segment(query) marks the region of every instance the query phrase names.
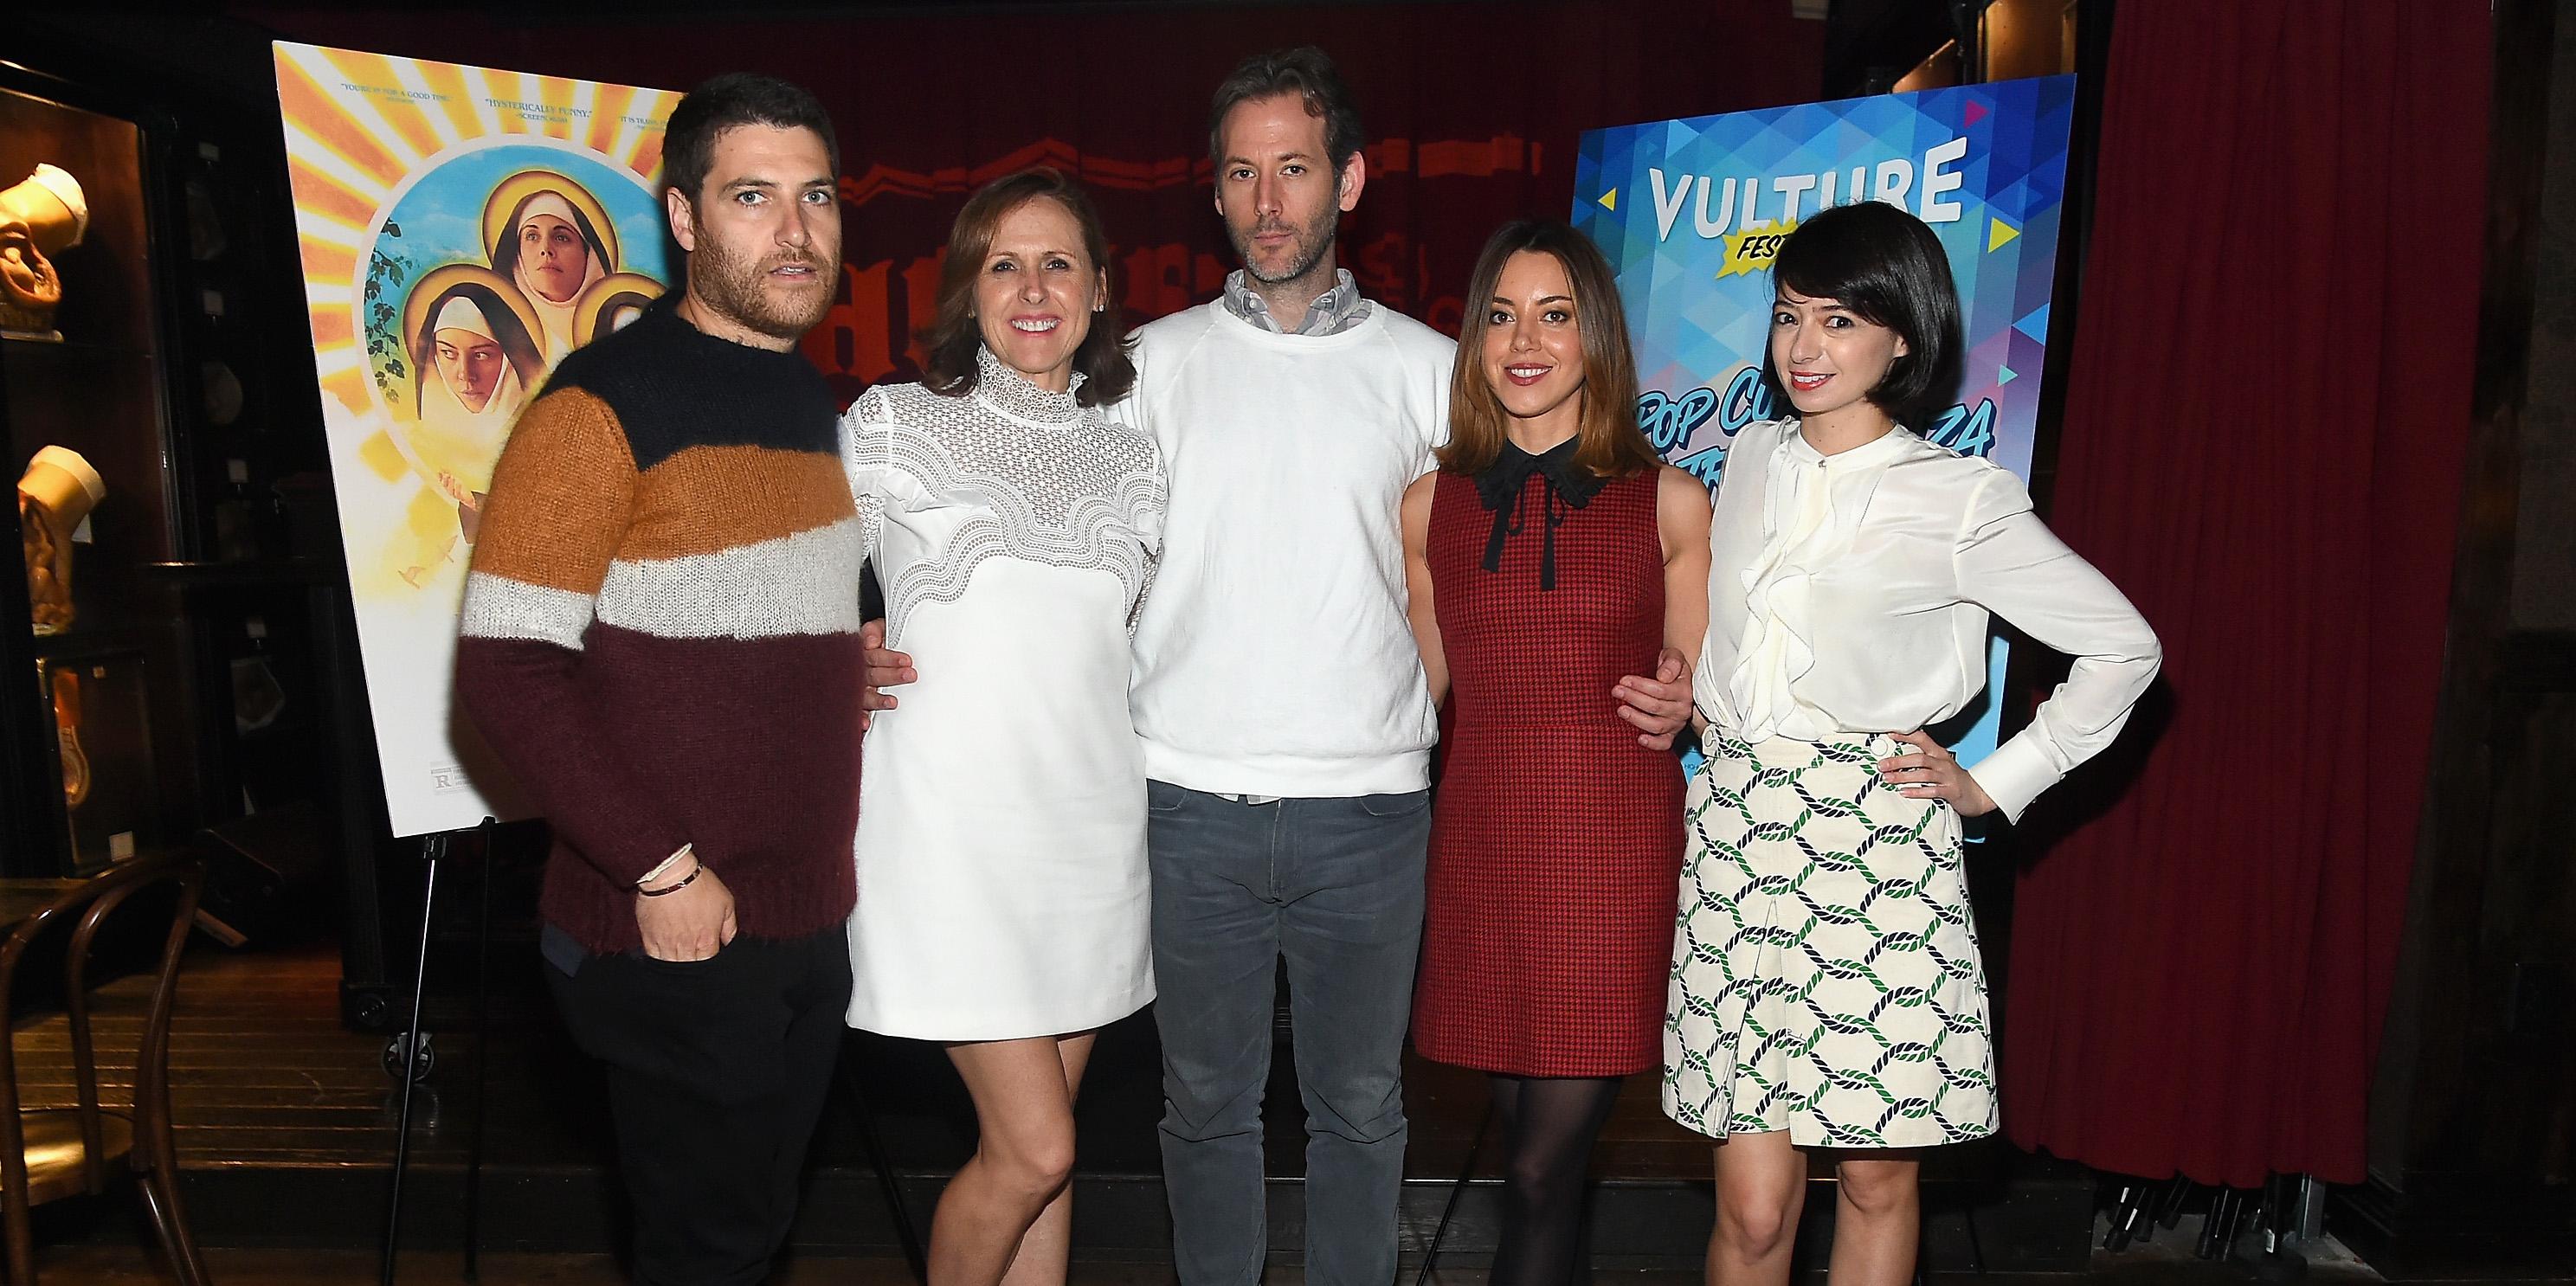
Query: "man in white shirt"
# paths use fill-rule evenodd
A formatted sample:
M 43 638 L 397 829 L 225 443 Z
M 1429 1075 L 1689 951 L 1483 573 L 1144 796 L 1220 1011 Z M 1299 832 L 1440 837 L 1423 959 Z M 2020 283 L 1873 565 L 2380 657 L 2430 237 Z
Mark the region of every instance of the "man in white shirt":
M 1268 1250 L 1261 1106 L 1271 1067 L 1277 969 L 1284 958 L 1307 1135 L 1305 1280 L 1318 1286 L 1388 1286 L 1396 1269 L 1396 1212 L 1407 1132 L 1399 1077 L 1423 919 L 1434 708 L 1408 621 L 1398 511 L 1405 487 L 1433 468 L 1432 448 L 1445 437 L 1454 341 L 1363 296 L 1334 253 L 1339 215 L 1356 207 L 1367 175 L 1358 116 L 1328 56 L 1310 46 L 1249 58 L 1218 88 L 1210 118 L 1216 207 L 1243 262 L 1216 300 L 1152 322 L 1135 333 L 1136 391 L 1111 414 L 1157 439 L 1170 479 L 1163 552 L 1137 623 L 1131 705 L 1148 772 L 1153 945 L 1166 1106 L 1160 1129 L 1176 1271 L 1184 1286 L 1252 1286 Z M 1628 680 L 1642 730 L 1669 736 L 1689 715 L 1685 662 L 1674 653 L 1657 676 Z M 906 657 L 872 650 L 870 683 L 906 681 Z
M 1311 46 L 1250 58 L 1219 86 L 1210 116 L 1216 207 L 1243 262 L 1217 300 L 1150 323 L 1136 332 L 1137 391 L 1116 413 L 1159 440 L 1171 482 L 1162 561 L 1138 622 L 1131 706 L 1146 755 L 1155 957 L 1166 1107 L 1160 1129 L 1177 1273 L 1184 1286 L 1251 1286 L 1267 1254 L 1261 1104 L 1270 1069 L 1277 960 L 1286 960 L 1295 1063 L 1307 1123 L 1305 1277 L 1334 1286 L 1386 1286 L 1396 1268 L 1396 1212 L 1407 1132 L 1399 1075 L 1423 917 L 1429 761 L 1437 720 L 1407 621 L 1397 513 L 1404 487 L 1427 471 L 1445 430 L 1453 341 L 1365 297 L 1334 255 L 1338 217 L 1356 206 L 1367 175 L 1358 116 L 1329 58 Z

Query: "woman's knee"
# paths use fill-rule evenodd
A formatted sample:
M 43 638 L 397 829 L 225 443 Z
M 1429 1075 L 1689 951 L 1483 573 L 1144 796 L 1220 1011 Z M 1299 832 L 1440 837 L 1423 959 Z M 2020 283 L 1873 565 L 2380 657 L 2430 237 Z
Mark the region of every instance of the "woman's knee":
M 1076 1163 L 1076 1149 L 1073 1129 L 1068 1121 L 1060 1133 L 1053 1133 L 1030 1154 L 1028 1161 L 1029 1172 L 1035 1188 L 1050 1197 L 1070 1182 Z
M 988 1137 L 979 1152 L 997 1178 L 1023 1197 L 1049 1199 L 1069 1182 L 1075 1165 L 1075 1140 L 1071 1120 L 1023 1126 L 1002 1137 Z
M 1786 1246 L 1794 1235 L 1800 1204 L 1796 1188 L 1756 1188 L 1720 1189 L 1716 1231 L 1720 1242 L 1746 1261 L 1766 1259 Z
M 1072 1102 L 1059 1046 L 1051 1040 L 1024 1040 L 952 1046 L 950 1053 L 975 1100 L 979 1125 L 978 1168 L 984 1182 L 998 1185 L 1022 1199 L 1042 1200 L 1061 1190 L 1073 1171 L 1075 1142 Z
M 1505 1180 L 1511 1190 L 1535 1197 L 1552 1198 L 1568 1190 L 1579 1192 L 1586 1174 L 1582 1158 L 1569 1159 L 1542 1153 L 1524 1152 L 1508 1157 L 1504 1169 Z
M 1916 1207 L 1919 1167 L 1913 1162 L 1867 1161 L 1840 1163 L 1837 1167 L 1838 1201 L 1842 1208 L 1863 1218 L 1904 1216 Z
M 988 1123 L 976 1153 L 993 1178 L 1025 1198 L 1052 1198 L 1074 1177 L 1074 1117 L 1049 1114 L 1046 1118 L 1026 1119 L 998 1127 Z

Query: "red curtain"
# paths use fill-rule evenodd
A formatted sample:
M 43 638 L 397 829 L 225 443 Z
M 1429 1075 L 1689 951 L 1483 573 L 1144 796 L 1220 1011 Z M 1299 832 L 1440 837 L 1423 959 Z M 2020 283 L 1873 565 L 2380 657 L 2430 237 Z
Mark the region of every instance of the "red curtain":
M 2355 1183 L 2364 1177 L 2364 1109 L 2405 908 L 2440 666 L 2476 335 L 2489 93 L 2489 12 L 2483 0 L 2161 0 L 2118 7 L 2106 86 L 2092 237 L 2074 350 L 2051 523 L 2133 597 L 2167 644 L 2166 681 L 2139 721 L 2144 765 L 2082 775 L 2068 790 L 2119 791 L 2025 871 L 2017 889 L 2002 1067 L 2006 1127 L 2014 1141 L 2120 1173 L 2247 1186 L 2278 1170 Z
M 1649 0 L 1588 0 L 1578 3 L 1160 6 L 795 18 L 510 16 L 498 10 L 392 13 L 259 5 L 233 11 L 292 40 L 511 70 L 679 90 L 730 69 L 778 74 L 813 89 L 834 117 L 842 148 L 845 275 L 840 305 L 805 347 L 847 399 L 870 383 L 919 375 L 909 336 L 929 319 L 938 253 L 955 212 L 973 186 L 1029 163 L 1051 162 L 1086 181 L 1114 243 L 1131 324 L 1210 298 L 1233 259 L 1210 201 L 1206 106 L 1218 81 L 1243 56 L 1284 45 L 1318 43 L 1336 58 L 1360 105 L 1369 143 L 1367 192 L 1342 231 L 1341 257 L 1372 296 L 1454 333 L 1466 278 L 1486 234 L 1515 215 L 1568 216 L 1580 130 L 1813 100 L 1821 83 L 1825 23 L 1796 18 L 1786 0 L 1726 0 L 1681 6 Z

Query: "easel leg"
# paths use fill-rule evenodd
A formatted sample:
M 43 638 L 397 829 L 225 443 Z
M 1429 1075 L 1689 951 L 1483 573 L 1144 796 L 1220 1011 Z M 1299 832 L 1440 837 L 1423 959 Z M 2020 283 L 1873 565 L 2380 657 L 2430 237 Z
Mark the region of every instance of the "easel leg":
M 1497 1115 L 1494 1103 L 1490 1099 L 1471 1141 L 1457 1178 L 1450 1191 L 1415 1278 L 1415 1286 L 1425 1286 L 1431 1279 L 1436 1259 L 1461 1196 L 1470 1183 L 1478 1154 Z
M 440 833 L 423 839 L 425 875 L 419 949 L 415 962 L 409 1022 L 402 1047 L 401 1085 L 398 1130 L 384 1234 L 380 1280 L 383 1286 L 394 1286 L 404 1182 L 407 1167 L 417 1066 L 420 1053 L 425 977 L 439 864 L 446 854 L 449 837 Z
M 463 1218 L 463 1281 L 479 1283 L 480 1172 L 483 1158 L 488 1077 L 489 1029 L 489 954 L 492 913 L 492 883 L 494 819 L 487 817 L 477 829 L 480 864 L 478 925 L 477 930 L 472 1106 Z
M 854 1108 L 862 1139 L 872 1167 L 878 1175 L 882 1194 L 913 1278 L 918 1283 L 928 1283 L 926 1258 L 900 1188 L 900 1183 L 886 1151 L 857 1073 L 845 1052 L 840 1064 L 841 1079 Z

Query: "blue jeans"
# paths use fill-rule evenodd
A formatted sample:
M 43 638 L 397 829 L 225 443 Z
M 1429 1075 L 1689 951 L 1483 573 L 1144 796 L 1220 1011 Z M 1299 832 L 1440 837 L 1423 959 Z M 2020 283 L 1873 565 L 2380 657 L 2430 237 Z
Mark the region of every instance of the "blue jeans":
M 1251 1286 L 1262 1274 L 1267 1248 L 1261 1108 L 1271 1063 L 1277 961 L 1287 961 L 1297 1075 L 1307 1131 L 1305 1280 L 1315 1286 L 1389 1286 L 1396 1268 L 1396 1213 L 1407 1133 L 1399 1079 L 1424 914 L 1424 866 L 1430 823 L 1427 792 L 1246 804 L 1156 781 L 1148 788 L 1153 944 L 1166 1107 L 1159 1129 L 1165 1181 L 1173 1218 L 1175 1267 L 1182 1286 Z

